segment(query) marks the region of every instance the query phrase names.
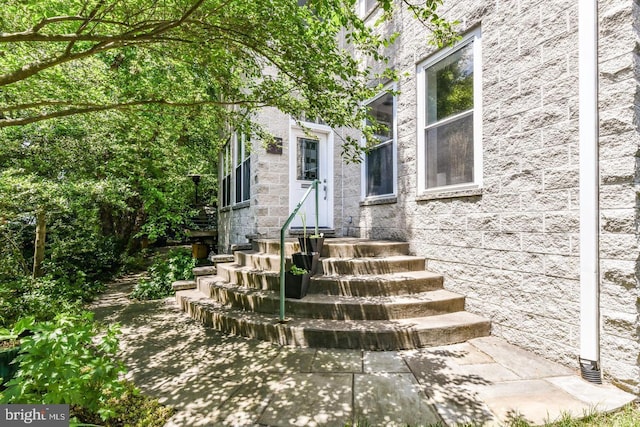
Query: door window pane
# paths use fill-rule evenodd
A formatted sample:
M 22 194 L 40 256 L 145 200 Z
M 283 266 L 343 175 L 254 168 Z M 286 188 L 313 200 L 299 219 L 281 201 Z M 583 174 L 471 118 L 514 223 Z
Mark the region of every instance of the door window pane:
M 310 181 L 318 179 L 318 175 L 319 155 L 318 151 L 319 145 L 319 141 L 314 139 L 304 138 L 297 138 L 298 145 L 297 162 L 297 179 Z

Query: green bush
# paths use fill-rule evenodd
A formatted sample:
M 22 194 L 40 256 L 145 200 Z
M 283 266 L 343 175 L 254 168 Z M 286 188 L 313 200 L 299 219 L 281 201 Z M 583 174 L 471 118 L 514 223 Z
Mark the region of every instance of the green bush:
M 32 331 L 33 335 L 21 339 L 21 349 L 16 361 L 20 363 L 20 367 L 15 377 L 6 384 L 7 388 L 0 396 L 0 403 L 22 403 L 67 404 L 80 406 L 88 412 L 98 414 L 104 421 L 114 415 L 114 410 L 110 404 L 110 399 L 122 395 L 125 386 L 118 376 L 125 371 L 123 365 L 115 359 L 118 343 L 116 326 L 111 326 L 98 338 L 99 331 L 93 320 L 93 314 L 87 312 L 80 315 L 60 314 L 52 321 L 36 323 L 33 319 L 22 326 Z
M 133 299 L 146 300 L 163 298 L 173 294 L 172 283 L 178 280 L 188 280 L 193 278 L 193 274 L 192 270 L 196 265 L 196 261 L 189 251 L 181 250 L 172 250 L 168 255 L 166 259 L 160 259 L 154 263 L 149 269 L 149 279 L 141 280 L 134 288 L 130 296 Z
M 155 399 L 141 394 L 137 388 L 130 382 L 125 382 L 125 392 L 121 395 L 113 398 L 109 400 L 109 406 L 113 409 L 114 413 L 112 417 L 105 421 L 95 414 L 87 411 L 83 408 L 73 404 L 70 409 L 70 414 L 72 418 L 83 424 L 98 425 L 103 425 L 106 427 L 120 427 L 125 426 L 148 427 L 161 427 L 165 425 L 171 416 L 175 413 L 175 409 L 161 404 Z
M 102 236 L 96 231 L 86 225 L 80 226 L 75 218 L 62 218 L 54 222 L 48 235 L 47 258 L 43 266 L 45 271 L 57 278 L 73 277 L 81 275 L 86 283 L 91 283 L 110 279 L 120 269 L 122 251 L 118 246 L 115 238 Z
M 87 288 L 82 287 L 82 282 L 72 282 L 65 280 L 55 280 L 50 277 L 35 279 L 28 277 L 21 277 L 11 280 L 6 280 L 0 284 L 0 326 L 8 328 L 21 318 L 31 316 L 37 321 L 46 321 L 51 320 L 60 312 L 80 313 L 82 302 L 88 299 L 89 292 Z M 95 287 L 91 294 L 96 291 Z

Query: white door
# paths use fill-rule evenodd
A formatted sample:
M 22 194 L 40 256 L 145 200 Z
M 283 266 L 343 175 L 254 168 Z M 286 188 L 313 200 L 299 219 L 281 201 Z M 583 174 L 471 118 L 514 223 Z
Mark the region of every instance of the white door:
M 325 132 L 318 129 L 305 132 L 301 129 L 294 128 L 291 133 L 290 148 L 290 192 L 289 197 L 290 213 L 295 208 L 315 179 L 319 179 L 318 192 L 318 226 L 325 228 L 333 228 L 333 199 L 332 195 L 333 175 L 332 161 L 333 155 L 332 136 L 330 131 Z M 308 233 L 313 234 L 315 225 L 315 194 L 312 190 L 300 211 L 306 216 L 306 225 Z M 292 229 L 302 227 L 302 217 L 298 213 L 291 224 Z

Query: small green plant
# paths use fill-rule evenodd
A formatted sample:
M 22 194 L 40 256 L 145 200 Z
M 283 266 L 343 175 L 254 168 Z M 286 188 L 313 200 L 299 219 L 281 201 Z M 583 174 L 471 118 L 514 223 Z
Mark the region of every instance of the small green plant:
M 290 269 L 290 272 L 294 275 L 302 275 L 308 273 L 308 271 L 307 270 L 296 266 L 297 265 L 292 265 Z
M 141 394 L 137 388 L 131 382 L 125 382 L 123 394 L 111 398 L 108 402 L 109 407 L 113 409 L 114 415 L 107 420 L 103 420 L 96 414 L 88 411 L 84 408 L 76 405 L 71 405 L 70 409 L 71 421 L 71 425 L 102 425 L 106 427 L 139 426 L 137 427 L 161 427 L 165 425 L 171 416 L 175 413 L 175 409 L 161 404 L 155 399 Z
M 93 313 L 86 312 L 81 315 L 60 314 L 52 321 L 37 323 L 31 318 L 22 322 L 21 327 L 32 331 L 33 335 L 21 339 L 21 349 L 16 361 L 21 365 L 15 377 L 6 384 L 7 389 L 0 395 L 0 403 L 22 403 L 67 404 L 78 405 L 90 412 L 98 414 L 104 421 L 115 414 L 108 400 L 123 393 L 125 387 L 119 377 L 124 371 L 123 365 L 115 359 L 118 344 L 117 335 L 118 331 L 117 326 L 111 326 L 98 339 L 99 330 L 93 320 Z
M 192 270 L 196 265 L 196 261 L 192 256 L 190 252 L 183 250 L 174 250 L 168 253 L 167 259 L 161 259 L 153 263 L 149 269 L 149 279 L 141 280 L 134 288 L 130 296 L 131 299 L 147 300 L 164 298 L 173 294 L 172 283 L 178 280 L 188 280 L 193 278 L 193 274 Z

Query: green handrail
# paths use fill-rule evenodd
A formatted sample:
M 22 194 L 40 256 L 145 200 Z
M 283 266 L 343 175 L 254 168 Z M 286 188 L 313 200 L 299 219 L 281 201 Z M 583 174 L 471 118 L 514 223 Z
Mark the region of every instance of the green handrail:
M 280 296 L 279 300 L 280 304 L 280 313 L 279 322 L 281 323 L 285 322 L 285 250 L 284 239 L 285 231 L 293 220 L 312 190 L 315 190 L 315 232 L 317 236 L 319 234 L 318 219 L 319 210 L 318 197 L 318 184 L 321 182 L 317 179 L 312 182 L 312 183 L 303 196 L 300 201 L 289 216 L 280 231 Z

